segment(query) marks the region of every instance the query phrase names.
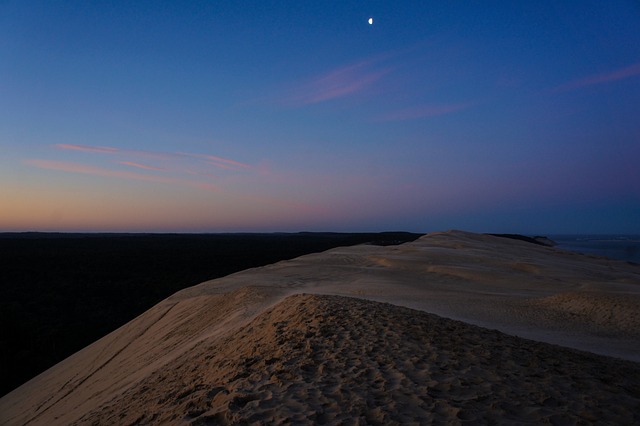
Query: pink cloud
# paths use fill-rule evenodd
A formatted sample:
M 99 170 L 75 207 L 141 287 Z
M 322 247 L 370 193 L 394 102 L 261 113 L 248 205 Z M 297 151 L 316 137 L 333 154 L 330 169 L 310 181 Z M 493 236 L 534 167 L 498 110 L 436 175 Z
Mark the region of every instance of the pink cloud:
M 467 109 L 476 104 L 476 102 L 467 102 L 462 103 L 443 105 L 429 105 L 404 109 L 395 111 L 382 115 L 380 119 L 383 121 L 398 121 L 415 119 L 432 117 L 444 115 Z
M 56 144 L 55 147 L 59 149 L 68 150 L 73 150 L 85 152 L 104 154 L 119 154 L 150 158 L 173 158 L 180 155 L 176 154 L 148 151 L 138 150 L 126 150 L 110 147 L 92 146 L 72 144 Z
M 143 169 L 148 170 L 160 171 L 164 171 L 167 169 L 162 168 L 145 165 L 133 162 L 126 161 L 122 161 L 118 163 L 120 164 L 129 166 Z
M 85 152 L 102 153 L 113 154 L 119 152 L 120 150 L 116 148 L 95 146 L 90 146 L 70 144 L 56 144 L 55 147 L 60 149 L 71 150 L 75 150 Z
M 75 173 L 114 178 L 128 179 L 171 184 L 180 184 L 195 187 L 202 189 L 215 190 L 219 189 L 214 185 L 207 182 L 145 174 L 133 172 L 109 169 L 79 163 L 71 162 L 36 159 L 27 159 L 25 163 L 38 168 Z
M 593 75 L 580 79 L 569 82 L 559 86 L 552 90 L 554 92 L 560 92 L 575 89 L 582 87 L 606 83 L 640 75 L 640 62 L 629 66 L 605 73 Z
M 293 90 L 291 94 L 282 100 L 283 103 L 291 105 L 305 105 L 314 104 L 339 98 L 358 93 L 363 91 L 376 82 L 391 71 L 391 68 L 379 69 L 373 69 L 374 65 L 381 60 L 379 58 L 359 62 L 333 70 L 310 81 Z
M 178 153 L 178 155 L 196 158 L 207 160 L 206 163 L 222 168 L 235 170 L 240 169 L 249 169 L 253 166 L 233 160 L 207 154 Z
M 159 152 L 136 150 L 125 150 L 117 148 L 68 144 L 55 144 L 55 148 L 66 150 L 73 150 L 92 153 L 105 154 L 118 154 L 124 156 L 157 160 L 172 160 L 188 158 L 194 158 L 204 160 L 204 163 L 228 170 L 252 169 L 251 165 L 230 159 L 208 154 L 199 154 L 178 152 L 172 153 Z M 146 165 L 131 161 L 121 161 L 120 164 L 136 167 L 149 170 L 165 171 L 168 169 Z

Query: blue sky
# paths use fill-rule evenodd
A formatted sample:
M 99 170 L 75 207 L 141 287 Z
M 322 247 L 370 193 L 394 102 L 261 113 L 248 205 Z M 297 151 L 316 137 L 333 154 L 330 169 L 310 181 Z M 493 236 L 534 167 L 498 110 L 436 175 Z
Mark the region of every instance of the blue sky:
M 558 233 L 640 233 L 640 30 L 640 4 L 636 1 L 482 1 L 346 1 L 72 2 L 2 1 L 0 11 L 0 230 L 206 232 L 247 231 L 353 231 L 404 230 L 422 232 L 454 228 L 485 232 Z

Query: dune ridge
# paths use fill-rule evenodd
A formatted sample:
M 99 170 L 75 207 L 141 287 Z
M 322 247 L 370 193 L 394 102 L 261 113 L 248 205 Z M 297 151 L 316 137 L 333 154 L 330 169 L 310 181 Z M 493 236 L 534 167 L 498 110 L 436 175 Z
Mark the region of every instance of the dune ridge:
M 576 423 L 604 419 L 616 423 L 638 422 L 639 366 L 640 332 L 637 327 L 640 290 L 640 267 L 626 263 L 594 258 L 515 240 L 455 231 L 427 235 L 414 242 L 396 246 L 362 246 L 339 248 L 237 273 L 180 291 L 120 328 L 0 399 L 0 424 L 80 424 L 239 423 L 262 420 L 281 424 L 291 421 L 337 424 L 354 418 L 354 423 L 404 423 L 408 422 L 491 423 L 536 419 L 542 422 Z
M 640 366 L 632 362 L 612 363 L 605 357 L 526 340 L 422 312 L 387 304 L 337 296 L 295 295 L 285 299 L 230 335 L 217 339 L 204 341 L 186 355 L 175 360 L 164 369 L 139 383 L 105 406 L 82 417 L 78 423 L 95 424 L 136 424 L 188 422 L 193 424 L 282 423 L 398 424 L 434 422 L 454 422 L 506 423 L 525 419 L 537 423 L 570 423 L 601 421 L 628 425 L 640 420 L 640 413 L 632 408 L 640 406 Z

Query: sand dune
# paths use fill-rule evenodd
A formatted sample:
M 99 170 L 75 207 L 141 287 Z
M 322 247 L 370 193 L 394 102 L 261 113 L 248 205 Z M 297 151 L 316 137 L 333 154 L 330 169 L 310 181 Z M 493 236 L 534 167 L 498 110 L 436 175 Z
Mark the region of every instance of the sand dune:
M 287 422 L 382 424 L 419 422 L 486 423 L 525 421 L 573 424 L 582 422 L 639 423 L 640 409 L 640 364 L 622 359 L 640 361 L 640 266 L 581 255 L 502 238 L 454 231 L 430 234 L 414 242 L 395 247 L 361 246 L 336 249 L 242 272 L 186 289 L 163 301 L 139 317 L 0 399 L 0 424 L 115 424 Z

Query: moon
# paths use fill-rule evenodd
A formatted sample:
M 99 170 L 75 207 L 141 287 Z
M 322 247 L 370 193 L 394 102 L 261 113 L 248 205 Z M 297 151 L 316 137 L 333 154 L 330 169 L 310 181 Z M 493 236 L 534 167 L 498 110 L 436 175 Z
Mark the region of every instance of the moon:
M 373 18 L 369 18 L 368 21 L 369 25 L 372 25 L 373 23 Z

